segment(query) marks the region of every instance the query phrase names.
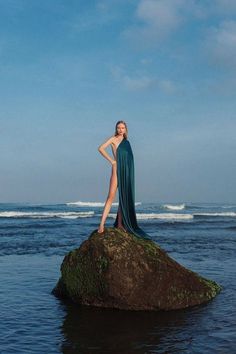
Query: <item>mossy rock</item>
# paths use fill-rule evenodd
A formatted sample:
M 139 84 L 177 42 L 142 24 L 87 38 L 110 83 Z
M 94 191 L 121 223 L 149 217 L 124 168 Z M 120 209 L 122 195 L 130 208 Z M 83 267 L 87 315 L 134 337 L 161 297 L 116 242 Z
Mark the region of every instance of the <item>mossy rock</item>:
M 92 232 L 88 239 L 82 243 L 80 247 L 68 253 L 63 260 L 61 267 L 61 277 L 52 293 L 61 298 L 68 298 L 79 304 L 130 310 L 168 310 L 185 308 L 204 303 L 212 299 L 220 292 L 221 288 L 216 282 L 207 279 L 184 267 L 174 260 L 153 241 L 139 238 L 130 233 L 126 233 L 116 228 L 105 228 L 104 233 L 100 234 L 96 230 Z

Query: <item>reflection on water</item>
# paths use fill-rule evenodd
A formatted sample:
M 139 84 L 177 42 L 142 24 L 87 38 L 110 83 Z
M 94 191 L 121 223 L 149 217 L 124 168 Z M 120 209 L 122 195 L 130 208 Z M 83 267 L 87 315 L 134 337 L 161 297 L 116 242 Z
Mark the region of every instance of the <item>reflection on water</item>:
M 168 353 L 181 352 L 185 352 L 191 349 L 194 335 L 194 329 L 201 327 L 202 320 L 209 304 L 206 304 L 189 309 L 173 311 L 163 311 L 159 312 L 147 311 L 133 311 L 106 309 L 86 306 L 80 306 L 67 302 L 66 305 L 66 316 L 63 322 L 62 330 L 64 339 L 61 349 L 64 354 L 81 353 L 109 353 L 118 354 L 125 353 L 129 354 L 134 353 L 163 353 L 163 350 Z

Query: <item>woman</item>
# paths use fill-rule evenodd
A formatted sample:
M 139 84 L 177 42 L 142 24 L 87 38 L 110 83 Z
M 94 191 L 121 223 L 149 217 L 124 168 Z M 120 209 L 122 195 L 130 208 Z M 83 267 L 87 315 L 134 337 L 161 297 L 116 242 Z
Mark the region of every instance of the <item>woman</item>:
M 124 231 L 128 231 L 138 237 L 141 237 L 147 239 L 151 239 L 149 235 L 144 232 L 140 227 L 138 227 L 135 210 L 135 197 L 134 174 L 134 160 L 131 146 L 127 138 L 128 134 L 127 124 L 123 121 L 117 121 L 115 129 L 115 134 L 98 147 L 98 151 L 112 164 L 112 168 L 110 181 L 109 192 L 105 204 L 99 228 L 98 229 L 98 233 L 104 232 L 104 225 L 108 214 L 111 208 L 112 203 L 115 198 L 117 187 L 119 190 L 119 203 L 118 210 L 115 222 L 113 226 L 121 229 Z M 114 158 L 113 160 L 108 153 L 104 150 L 111 144 Z

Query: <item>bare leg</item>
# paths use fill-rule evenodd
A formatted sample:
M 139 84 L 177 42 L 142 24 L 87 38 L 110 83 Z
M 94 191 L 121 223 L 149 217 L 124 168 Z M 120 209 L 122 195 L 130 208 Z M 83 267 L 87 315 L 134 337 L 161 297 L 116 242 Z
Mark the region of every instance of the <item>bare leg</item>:
M 112 203 L 115 198 L 116 194 L 117 186 L 117 179 L 116 164 L 113 164 L 112 167 L 112 173 L 110 179 L 110 183 L 108 196 L 106 200 L 102 216 L 99 228 L 98 229 L 98 233 L 102 233 L 104 230 L 104 225 L 108 214 L 111 208 Z

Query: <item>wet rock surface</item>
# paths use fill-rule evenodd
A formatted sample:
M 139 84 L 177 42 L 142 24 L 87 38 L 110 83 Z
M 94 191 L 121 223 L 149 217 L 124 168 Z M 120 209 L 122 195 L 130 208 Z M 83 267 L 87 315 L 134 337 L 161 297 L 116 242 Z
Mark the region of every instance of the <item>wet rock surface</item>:
M 212 299 L 220 292 L 221 288 L 216 282 L 205 278 L 179 264 L 173 259 L 154 241 L 138 238 L 130 233 L 126 233 L 116 228 L 106 228 L 101 235 L 96 230 L 92 232 L 88 239 L 83 242 L 80 247 L 68 253 L 61 264 L 61 277 L 52 292 L 57 297 L 69 299 L 78 304 L 130 310 L 168 310 L 186 308 L 204 303 Z

